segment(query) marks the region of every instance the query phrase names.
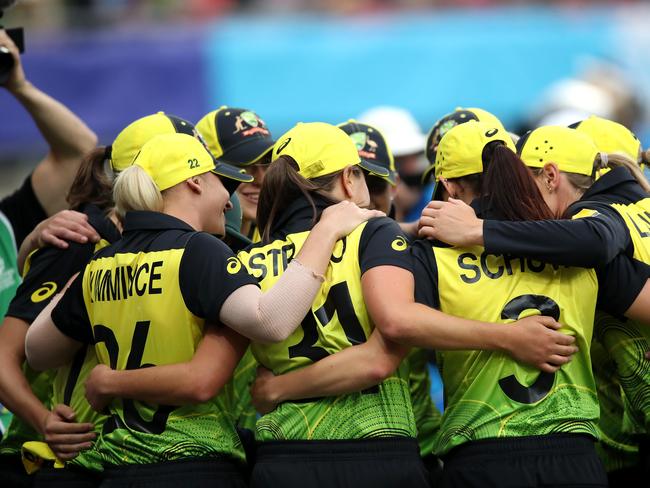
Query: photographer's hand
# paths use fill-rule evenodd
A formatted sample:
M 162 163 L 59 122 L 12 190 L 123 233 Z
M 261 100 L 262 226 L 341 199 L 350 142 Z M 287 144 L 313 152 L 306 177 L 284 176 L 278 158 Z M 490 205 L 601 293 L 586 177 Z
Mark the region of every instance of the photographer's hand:
M 14 94 L 17 94 L 27 83 L 24 71 L 22 66 L 21 59 L 17 46 L 5 31 L 4 29 L 0 29 L 0 46 L 3 46 L 9 50 L 14 59 L 14 65 L 9 75 L 8 80 L 4 84 L 5 88 Z

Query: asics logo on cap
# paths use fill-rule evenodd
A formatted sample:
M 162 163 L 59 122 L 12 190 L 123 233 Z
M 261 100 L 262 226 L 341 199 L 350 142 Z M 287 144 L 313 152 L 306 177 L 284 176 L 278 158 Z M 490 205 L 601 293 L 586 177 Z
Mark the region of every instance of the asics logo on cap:
M 498 133 L 498 129 L 496 127 L 485 132 L 485 136 L 488 137 L 492 137 Z
M 281 153 L 291 141 L 291 137 L 290 137 L 286 139 L 282 142 L 282 144 L 278 147 L 277 151 L 277 154 Z

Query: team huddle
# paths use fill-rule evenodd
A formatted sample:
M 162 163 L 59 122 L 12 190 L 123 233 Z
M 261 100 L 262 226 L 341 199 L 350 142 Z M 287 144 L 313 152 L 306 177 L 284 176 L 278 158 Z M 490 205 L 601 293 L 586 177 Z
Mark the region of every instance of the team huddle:
M 494 115 L 476 108 L 457 109 L 439 119 L 429 132 L 424 149 L 429 165 L 418 184 L 434 184 L 432 197 L 415 222 L 394 213 L 390 198 L 401 177 L 381 128 L 352 119 L 337 126 L 321 122 L 299 123 L 275 140 L 261 118 L 252 110 L 224 106 L 205 115 L 197 124 L 160 112 L 132 121 L 111 143 L 86 153 L 67 192 L 68 219 L 80 214 L 92 238 L 70 237 L 71 224 L 49 219 L 18 240 L 22 279 L 7 307 L 1 333 L 0 401 L 15 414 L 0 444 L 2 486 L 202 487 L 421 486 L 459 487 L 508 486 L 643 486 L 649 473 L 650 373 L 650 287 L 650 186 L 642 171 L 650 159 L 633 133 L 616 122 L 592 116 L 569 127 L 542 126 L 519 137 L 508 132 Z M 428 362 L 434 360 L 442 375 L 445 403 L 441 413 L 431 399 Z

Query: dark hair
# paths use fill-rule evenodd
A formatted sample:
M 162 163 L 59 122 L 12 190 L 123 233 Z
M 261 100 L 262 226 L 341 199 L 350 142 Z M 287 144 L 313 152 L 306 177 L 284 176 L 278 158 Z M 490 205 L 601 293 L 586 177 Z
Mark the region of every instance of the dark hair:
M 384 178 L 367 173 L 364 172 L 367 186 L 369 191 L 370 195 L 383 194 L 386 190 L 390 183 Z
M 90 152 L 83 160 L 78 170 L 67 196 L 67 201 L 72 209 L 78 210 L 84 204 L 90 203 L 95 205 L 103 210 L 107 210 L 114 206 L 112 188 L 113 178 L 106 173 L 105 165 L 106 147 L 100 146 Z
M 546 203 L 529 169 L 523 162 L 518 155 L 504 145 L 491 143 L 486 146 L 483 151 L 484 169 L 484 178 L 482 188 L 482 194 L 486 196 L 490 206 L 500 213 L 506 220 L 537 220 L 552 219 L 553 215 Z
M 487 200 L 487 205 L 506 220 L 539 220 L 552 219 L 553 215 L 543 198 L 530 170 L 517 155 L 500 141 L 493 141 L 485 146 L 482 153 L 483 173 L 470 175 L 455 179 L 471 187 L 476 194 Z
M 299 174 L 297 164 L 290 156 L 280 156 L 271 163 L 265 175 L 264 181 L 261 189 L 257 211 L 257 223 L 262 232 L 262 241 L 266 243 L 270 241 L 271 232 L 276 220 L 286 209 L 290 203 L 300 198 L 306 198 L 312 208 L 313 213 L 312 220 L 312 226 L 316 221 L 318 215 L 314 199 L 315 195 L 331 204 L 337 203 L 327 196 L 326 192 L 333 189 L 336 178 L 340 175 L 341 171 L 313 179 L 307 179 Z

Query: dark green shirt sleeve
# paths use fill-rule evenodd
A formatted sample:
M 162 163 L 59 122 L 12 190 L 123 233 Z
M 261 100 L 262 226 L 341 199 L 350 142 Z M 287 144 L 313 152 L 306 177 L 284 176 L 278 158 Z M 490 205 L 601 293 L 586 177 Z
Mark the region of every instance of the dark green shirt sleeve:
M 415 282 L 415 301 L 433 308 L 440 309 L 440 304 L 438 286 L 438 272 L 437 265 L 431 242 L 426 240 L 418 240 L 413 243 L 409 250 L 411 256 L 413 260 L 413 271 Z
M 632 243 L 628 229 L 620 216 L 613 214 L 614 210 L 608 211 L 598 209 L 593 216 L 569 220 L 537 221 L 507 221 L 485 220 L 483 226 L 483 237 L 485 250 L 492 254 L 508 254 L 519 257 L 528 257 L 553 264 L 591 268 L 603 266 L 613 260 L 619 253 L 631 253 Z
M 642 262 L 624 255 L 619 255 L 605 266 L 596 269 L 599 284 L 597 308 L 616 316 L 622 317 L 636 299 L 650 277 L 650 266 Z
M 213 324 L 220 324 L 219 317 L 221 308 L 226 299 L 237 289 L 246 285 L 251 285 L 259 286 L 257 280 L 249 275 L 246 268 L 227 245 L 213 236 L 205 233 L 196 233 L 187 244 L 181 260 L 179 274 L 179 284 L 186 305 L 193 314 L 204 319 Z
M 386 217 L 370 219 L 364 228 L 360 237 L 359 248 L 359 264 L 362 275 L 371 268 L 384 265 L 400 267 L 408 271 L 412 272 L 412 260 L 409 255 L 408 250 L 408 241 L 406 236 L 397 223 L 393 220 Z
M 30 260 L 30 267 L 9 307 L 7 315 L 21 319 L 31 324 L 50 301 L 56 292 L 61 291 L 72 275 L 83 270 L 93 253 L 94 245 L 89 243 L 83 244 L 71 242 L 66 250 L 52 247 L 47 247 L 40 249 L 33 254 Z

